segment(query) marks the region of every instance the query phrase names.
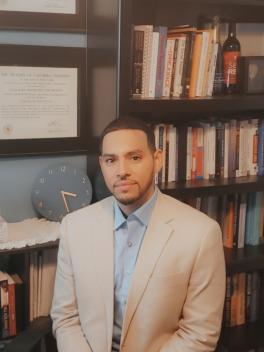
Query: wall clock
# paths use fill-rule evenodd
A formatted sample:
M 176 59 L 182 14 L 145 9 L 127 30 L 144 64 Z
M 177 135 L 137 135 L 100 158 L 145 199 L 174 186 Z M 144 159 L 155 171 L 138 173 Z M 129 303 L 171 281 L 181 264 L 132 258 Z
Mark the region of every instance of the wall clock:
M 61 221 L 64 216 L 73 211 L 90 204 L 92 197 L 92 187 L 88 176 L 76 167 L 65 164 L 57 164 L 43 169 L 37 177 L 34 182 L 31 195 L 31 199 L 34 207 L 39 214 L 48 219 L 54 221 Z

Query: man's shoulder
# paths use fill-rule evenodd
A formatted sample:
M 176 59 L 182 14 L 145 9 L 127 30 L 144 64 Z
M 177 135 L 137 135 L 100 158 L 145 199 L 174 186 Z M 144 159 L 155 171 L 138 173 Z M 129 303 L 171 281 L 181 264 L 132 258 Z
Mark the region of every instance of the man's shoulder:
M 160 193 L 160 202 L 161 208 L 163 208 L 165 212 L 166 210 L 167 215 L 177 220 L 177 222 L 181 222 L 193 224 L 194 223 L 205 223 L 210 224 L 216 221 L 214 221 L 214 220 L 204 213 L 181 201 L 177 199 L 165 194 L 161 192 Z

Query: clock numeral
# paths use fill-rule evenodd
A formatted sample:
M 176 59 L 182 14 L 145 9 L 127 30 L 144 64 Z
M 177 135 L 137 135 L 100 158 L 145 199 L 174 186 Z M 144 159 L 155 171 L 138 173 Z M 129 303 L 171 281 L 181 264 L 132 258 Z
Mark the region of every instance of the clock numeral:
M 51 169 L 49 169 L 48 172 L 49 175 L 52 175 L 53 174 L 53 170 Z
M 61 169 L 60 167 L 61 172 L 65 172 L 66 170 L 66 166 L 61 166 Z
M 82 177 L 81 183 L 85 184 L 86 182 L 86 178 L 84 177 Z
M 45 178 L 40 178 L 39 181 L 42 185 L 43 184 L 45 183 Z
M 87 190 L 85 191 L 86 195 L 89 195 L 90 194 L 89 190 Z

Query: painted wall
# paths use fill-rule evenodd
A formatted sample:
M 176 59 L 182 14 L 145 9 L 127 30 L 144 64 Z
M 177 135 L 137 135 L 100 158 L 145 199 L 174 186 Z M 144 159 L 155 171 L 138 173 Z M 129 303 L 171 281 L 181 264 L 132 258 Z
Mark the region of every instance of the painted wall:
M 63 155 L 50 156 L 10 157 L 0 157 L 0 204 L 1 214 L 5 217 L 8 222 L 13 222 L 20 221 L 26 218 L 37 216 L 31 204 L 31 189 L 35 178 L 42 169 L 50 165 L 61 162 L 71 164 L 78 167 L 86 173 L 86 169 L 94 185 L 94 199 L 96 200 L 101 198 L 106 194 L 106 190 L 101 178 L 96 172 L 98 167 L 95 155 L 73 155 L 69 156 Z M 102 31 L 99 33 L 94 32 L 86 37 L 86 34 L 54 33 L 18 31 L 8 31 L 0 30 L 0 44 L 14 44 L 59 46 L 80 47 L 87 47 L 91 49 L 112 48 L 116 46 L 117 38 L 116 33 L 112 32 L 105 33 Z M 96 66 L 90 72 L 89 78 L 91 86 L 89 101 L 92 105 L 92 121 L 93 135 L 98 136 L 105 124 L 116 117 L 116 67 L 108 64 L 100 67 Z M 106 0 L 88 1 L 90 11 L 89 16 L 95 16 L 103 21 L 107 19 L 114 21 L 117 15 L 118 6 L 117 1 Z

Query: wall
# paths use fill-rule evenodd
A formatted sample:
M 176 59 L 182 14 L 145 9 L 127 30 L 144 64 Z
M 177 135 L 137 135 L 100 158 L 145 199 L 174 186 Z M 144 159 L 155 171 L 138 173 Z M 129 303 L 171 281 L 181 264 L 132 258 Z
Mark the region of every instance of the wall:
M 95 176 L 97 168 L 96 156 L 93 154 L 86 155 L 69 155 L 17 157 L 0 157 L 0 205 L 1 213 L 9 223 L 19 221 L 29 217 L 33 217 L 37 215 L 32 206 L 30 196 L 32 184 L 35 178 L 42 168 L 60 162 L 73 164 L 85 172 L 88 170 L 88 175 L 91 176 L 94 185 L 94 200 L 99 199 L 107 193 L 100 177 Z M 0 30 L 0 44 L 51 45 L 57 46 L 86 47 L 100 55 L 100 50 L 107 48 L 112 55 L 115 49 L 117 38 L 113 25 L 113 30 L 109 32 L 108 28 L 99 31 L 95 30 L 88 34 L 54 33 Z M 91 67 L 90 74 L 88 78 L 90 90 L 89 103 L 92 107 L 92 122 L 93 135 L 98 136 L 105 124 L 116 117 L 116 67 L 113 59 L 105 63 Z M 89 11 L 88 17 L 97 17 L 97 26 L 100 26 L 100 20 L 102 23 L 114 23 L 117 16 L 118 7 L 118 2 L 114 0 L 87 0 Z M 95 57 L 92 62 L 97 62 Z

